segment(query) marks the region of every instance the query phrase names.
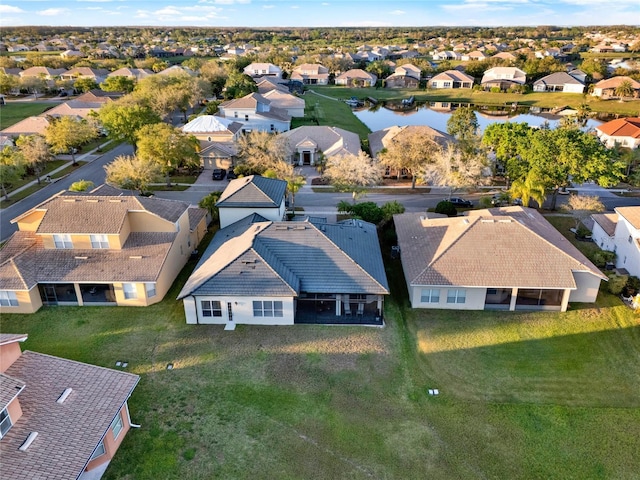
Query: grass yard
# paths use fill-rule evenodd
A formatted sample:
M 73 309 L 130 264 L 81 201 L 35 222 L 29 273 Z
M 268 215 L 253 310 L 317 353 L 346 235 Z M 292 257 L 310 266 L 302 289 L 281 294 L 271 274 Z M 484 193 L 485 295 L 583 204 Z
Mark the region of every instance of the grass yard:
M 454 479 L 500 478 L 517 479 L 633 479 L 640 469 L 640 318 L 613 296 L 602 295 L 596 306 L 574 305 L 567 314 L 546 313 L 417 311 L 408 309 L 399 261 L 387 261 L 387 271 L 393 294 L 386 302 L 386 328 L 302 326 L 284 327 L 241 327 L 225 333 L 221 326 L 189 326 L 184 323 L 182 304 L 174 300 L 194 263 L 189 264 L 163 302 L 147 308 L 51 307 L 29 316 L 3 315 L 0 330 L 30 334 L 24 348 L 110 367 L 118 360 L 129 361 L 128 370 L 142 376 L 129 404 L 133 421 L 142 427 L 131 431 L 105 474 L 105 480 L 184 479 Z M 439 388 L 440 396 L 428 396 L 428 388 Z
M 10 102 L 0 107 L 0 129 L 4 129 L 26 118 L 39 115 L 45 111 L 58 105 L 58 103 L 54 102 Z

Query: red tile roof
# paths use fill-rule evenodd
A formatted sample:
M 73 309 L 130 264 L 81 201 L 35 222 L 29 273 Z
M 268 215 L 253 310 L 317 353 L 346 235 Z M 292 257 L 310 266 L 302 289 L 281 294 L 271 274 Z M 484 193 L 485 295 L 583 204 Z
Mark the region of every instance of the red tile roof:
M 630 118 L 622 118 L 613 120 L 597 127 L 596 129 L 609 136 L 640 138 L 640 118 L 636 117 L 632 117 Z

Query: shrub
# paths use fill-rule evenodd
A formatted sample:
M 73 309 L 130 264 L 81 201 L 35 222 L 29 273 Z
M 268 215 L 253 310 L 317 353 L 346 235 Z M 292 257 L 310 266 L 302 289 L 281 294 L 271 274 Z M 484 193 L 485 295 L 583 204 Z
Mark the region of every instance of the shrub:
M 633 276 L 629 276 L 629 277 L 622 291 L 622 294 L 627 297 L 637 295 L 640 291 L 640 278 Z
M 599 268 L 603 268 L 609 263 L 614 263 L 616 258 L 615 252 L 612 252 L 603 250 L 599 250 L 591 254 L 589 259 Z
M 501 93 L 501 91 L 500 87 L 494 86 L 495 87 L 491 87 L 490 92 L 493 93 Z
M 374 202 L 363 202 L 361 203 L 354 204 L 351 211 L 353 215 L 363 220 L 374 224 L 378 224 L 383 220 L 384 216 L 383 210 Z
M 444 200 L 438 203 L 435 208 L 435 213 L 444 214 L 450 217 L 454 217 L 457 216 L 457 211 L 454 205 L 450 201 Z
M 607 276 L 609 276 L 609 280 L 607 284 L 607 288 L 610 293 L 614 295 L 620 295 L 625 287 L 627 283 L 628 279 L 628 275 L 622 275 L 612 274 Z
M 405 207 L 395 200 L 390 202 L 385 203 L 382 207 L 383 215 L 385 220 L 389 220 L 396 214 L 400 214 L 405 212 Z

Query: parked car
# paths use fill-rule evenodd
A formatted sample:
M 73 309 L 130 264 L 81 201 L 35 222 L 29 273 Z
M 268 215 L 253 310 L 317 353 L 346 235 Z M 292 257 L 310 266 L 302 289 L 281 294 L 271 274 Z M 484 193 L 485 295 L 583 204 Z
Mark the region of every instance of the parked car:
M 237 174 L 235 172 L 233 168 L 232 168 L 228 170 L 227 175 L 227 179 L 231 180 L 237 178 Z
M 453 198 L 445 199 L 451 203 L 456 207 L 472 207 L 473 205 L 472 201 L 467 200 L 457 197 L 451 197 Z
M 222 180 L 225 178 L 226 174 L 227 173 L 225 169 L 214 169 L 212 173 L 212 179 L 215 180 Z
M 506 193 L 497 193 L 492 196 L 491 201 L 491 205 L 494 206 L 504 206 L 509 205 L 509 195 Z

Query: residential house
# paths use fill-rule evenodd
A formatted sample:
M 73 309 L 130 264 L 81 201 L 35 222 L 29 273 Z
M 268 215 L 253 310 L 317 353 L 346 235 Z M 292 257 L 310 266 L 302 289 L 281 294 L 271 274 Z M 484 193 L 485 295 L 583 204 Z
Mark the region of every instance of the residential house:
M 592 238 L 595 243 L 600 245 L 602 249 L 616 252 L 616 268 L 633 276 L 640 277 L 640 206 L 628 206 L 626 207 L 615 207 L 615 215 L 610 215 L 605 218 L 600 215 L 593 215 L 594 223 Z
M 243 126 L 241 123 L 220 117 L 211 115 L 202 115 L 189 122 L 181 128 L 184 133 L 195 136 L 200 141 L 200 149 L 199 154 L 201 161 L 201 166 L 205 169 L 223 168 L 228 169 L 234 165 L 237 154 L 237 149 L 236 142 L 242 130 Z
M 607 98 L 619 98 L 620 96 L 616 91 L 619 86 L 626 82 L 630 84 L 633 91 L 632 96 L 636 98 L 640 96 L 640 83 L 632 78 L 627 76 L 618 76 L 602 80 L 593 85 L 592 96 Z
M 127 402 L 139 380 L 137 375 L 30 351 L 21 351 L 20 343 L 28 339 L 26 334 L 1 333 L 0 338 L 0 452 L 3 478 L 15 480 L 54 479 L 63 478 L 85 480 L 100 478 L 131 427 L 138 427 L 131 422 Z
M 566 311 L 569 302 L 595 302 L 601 280 L 608 279 L 595 266 L 536 210 L 517 206 L 470 211 L 463 217 L 430 218 L 427 214 L 407 213 L 394 216 L 403 269 L 412 308 L 426 308 L 472 310 L 547 310 Z
M 100 89 L 93 89 L 88 92 L 82 94 L 78 96 L 75 100 L 79 102 L 96 103 L 100 103 L 104 104 L 118 99 L 123 95 L 121 92 L 107 92 Z
M 120 76 L 125 77 L 136 80 L 140 80 L 155 74 L 151 70 L 145 69 L 133 68 L 123 67 L 112 72 L 107 75 L 107 77 L 115 77 Z
M 170 75 L 186 76 L 193 77 L 197 76 L 196 72 L 189 68 L 181 65 L 173 65 L 159 72 L 158 71 L 158 75 Z
M 305 114 L 305 103 L 304 99 L 290 93 L 281 91 L 277 89 L 273 89 L 261 95 L 269 101 L 272 108 L 277 108 L 286 112 L 291 117 L 303 118 Z
M 494 67 L 485 71 L 480 84 L 485 88 L 490 88 L 497 87 L 503 90 L 509 89 L 513 86 L 525 85 L 526 81 L 526 73 L 520 69 L 515 67 Z
M 429 80 L 429 84 L 430 88 L 435 89 L 464 88 L 473 89 L 474 78 L 467 74 L 458 70 L 447 70 L 436 75 Z
M 15 138 L 19 137 L 21 135 L 32 135 L 36 134 L 43 135 L 47 127 L 50 123 L 50 120 L 45 116 L 31 116 L 33 117 L 28 117 L 2 130 L 1 133 Z
M 632 149 L 637 149 L 640 145 L 640 118 L 636 117 L 629 117 L 625 118 L 618 118 L 596 127 L 596 133 L 598 137 L 608 148 L 612 148 L 616 145 L 618 145 Z
M 273 90 L 277 90 L 284 93 L 289 93 L 290 91 L 288 86 L 280 79 L 273 77 L 261 77 L 256 79 L 256 84 L 258 88 L 258 93 L 263 95 L 268 92 Z
M 443 147 L 455 141 L 454 137 L 448 134 L 432 128 L 428 126 L 409 126 L 394 126 L 390 127 L 370 133 L 368 137 L 371 155 L 374 160 L 380 160 L 379 155 L 382 150 L 388 148 L 392 143 L 403 142 L 407 136 L 418 135 L 425 139 L 430 139 Z M 387 167 L 384 176 L 391 177 L 407 176 L 409 174 L 404 171 L 398 171 Z
M 491 58 L 498 58 L 511 62 L 515 61 L 517 58 L 513 53 L 507 52 L 499 52 L 492 56 Z
M 482 52 L 477 50 L 471 52 L 467 54 L 463 54 L 461 58 L 462 61 L 481 61 L 486 59 L 488 57 Z
M 584 83 L 577 78 L 566 72 L 555 72 L 538 80 L 533 83 L 533 92 L 555 92 L 576 93 L 583 94 L 585 86 Z
M 411 64 L 405 64 L 395 68 L 395 72 L 385 79 L 385 88 L 415 88 L 419 87 L 421 76 L 421 69 Z
M 335 156 L 349 154 L 357 156 L 361 151 L 360 139 L 358 135 L 352 132 L 336 127 L 322 126 L 302 126 L 280 134 L 287 140 L 288 160 L 295 165 L 315 165 L 320 157 L 326 159 Z
M 219 217 L 221 229 L 232 224 L 243 218 L 255 213 L 268 220 L 275 221 L 281 221 L 285 215 L 285 197 L 287 185 L 287 181 L 254 175 L 232 179 L 224 190 L 216 205 L 219 210 Z
M 290 78 L 293 81 L 299 81 L 306 85 L 327 85 L 329 81 L 329 69 L 320 64 L 303 64 L 295 67 L 292 71 Z
M 86 57 L 86 53 L 85 55 L 82 51 L 77 50 L 73 50 L 69 49 L 71 50 L 66 50 L 60 54 L 60 58 L 71 59 L 82 58 Z
M 214 238 L 177 298 L 183 300 L 187 323 L 225 324 L 225 330 L 238 324 L 271 325 L 291 325 L 297 323 L 347 324 L 365 324 L 382 325 L 383 301 L 389 291 L 375 225 L 365 222 L 351 220 L 337 223 L 289 222 L 269 221 L 254 214 L 220 230 Z
M 271 132 L 280 132 L 290 130 L 291 117 L 286 111 L 278 108 L 271 105 L 272 101 L 257 93 L 252 93 L 238 99 L 230 100 L 219 105 L 219 116 L 234 121 L 243 123 L 243 131 L 250 131 L 255 130 Z
M 64 74 L 67 70 L 63 68 L 56 69 L 47 67 L 39 66 L 33 66 L 22 71 L 18 74 L 22 78 L 35 77 L 42 78 L 48 80 L 54 80 Z
M 19 228 L 0 249 L 0 295 L 4 301 L 0 305 L 0 313 L 33 313 L 43 305 L 110 305 L 145 306 L 161 301 L 176 277 L 201 239 L 207 224 L 206 211 L 179 201 L 124 195 L 122 191 L 105 185 L 87 193 L 61 192 L 13 220 Z M 188 213 L 194 207 L 195 213 Z
M 85 119 L 89 118 L 90 114 L 99 110 L 105 102 L 87 102 L 76 100 L 70 100 L 54 107 L 46 111 L 45 115 L 51 117 L 71 116 L 80 119 Z
M 76 80 L 80 78 L 88 78 L 94 81 L 98 84 L 103 82 L 106 78 L 109 73 L 109 71 L 105 69 L 98 69 L 87 67 L 76 67 L 67 71 L 59 76 L 64 80 Z
M 376 85 L 377 80 L 377 76 L 361 69 L 351 69 L 341 74 L 335 78 L 335 84 L 338 85 L 362 87 L 372 87 Z
M 461 54 L 457 52 L 451 51 L 439 51 L 441 52 L 436 52 L 432 54 L 432 58 L 434 61 L 451 60 L 461 60 Z
M 282 69 L 279 67 L 270 63 L 252 63 L 244 68 L 243 72 L 248 75 L 254 78 L 266 76 L 269 77 L 282 78 Z

